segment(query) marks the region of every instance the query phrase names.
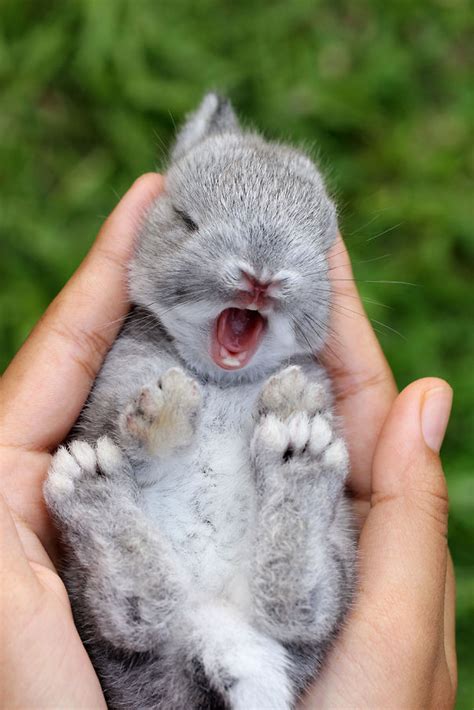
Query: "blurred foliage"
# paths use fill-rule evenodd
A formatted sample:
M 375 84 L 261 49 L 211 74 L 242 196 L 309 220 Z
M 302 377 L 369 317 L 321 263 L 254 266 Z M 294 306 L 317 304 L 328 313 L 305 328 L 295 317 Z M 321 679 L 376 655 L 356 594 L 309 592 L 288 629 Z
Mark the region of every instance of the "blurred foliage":
M 86 252 L 102 220 L 135 177 L 161 164 L 176 125 L 210 87 L 229 93 L 245 120 L 273 136 L 301 143 L 317 156 L 339 205 L 341 226 L 354 260 L 362 294 L 401 387 L 421 375 L 446 377 L 455 388 L 455 407 L 443 452 L 452 502 L 450 541 L 458 578 L 458 637 L 460 661 L 459 708 L 471 709 L 474 703 L 474 487 L 471 479 L 474 444 L 473 283 L 474 252 L 472 198 L 474 93 L 472 84 L 473 10 L 468 0 L 319 0 L 251 0 L 227 1 L 96 0 L 3 0 L 0 6 L 0 164 L 1 168 L 0 245 L 0 358 L 4 367 L 42 312 Z

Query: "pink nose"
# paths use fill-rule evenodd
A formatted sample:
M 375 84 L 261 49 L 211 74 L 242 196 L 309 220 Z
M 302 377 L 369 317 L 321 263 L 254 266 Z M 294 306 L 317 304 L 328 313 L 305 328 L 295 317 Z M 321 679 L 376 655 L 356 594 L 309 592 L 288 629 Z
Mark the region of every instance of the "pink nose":
M 242 275 L 248 288 L 240 293 L 242 299 L 245 305 L 251 305 L 253 304 L 258 308 L 264 307 L 267 303 L 268 298 L 267 295 L 267 291 L 271 283 L 272 282 L 262 282 L 252 275 L 242 271 Z

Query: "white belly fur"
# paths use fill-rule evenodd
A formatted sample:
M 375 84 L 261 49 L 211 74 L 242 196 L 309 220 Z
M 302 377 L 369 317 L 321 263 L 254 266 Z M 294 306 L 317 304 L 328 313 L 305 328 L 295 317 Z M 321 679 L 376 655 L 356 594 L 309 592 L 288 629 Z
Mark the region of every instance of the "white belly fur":
M 249 462 L 249 442 L 252 431 L 254 403 L 260 387 L 256 383 L 223 390 L 208 384 L 195 441 L 189 449 L 166 459 L 158 460 L 141 472 L 142 481 L 153 481 L 151 485 L 145 485 L 142 490 L 144 508 L 147 514 L 170 541 L 183 566 L 191 576 L 192 587 L 203 600 L 218 598 L 231 601 L 245 613 L 249 605 L 249 568 L 254 537 L 256 504 L 254 479 Z

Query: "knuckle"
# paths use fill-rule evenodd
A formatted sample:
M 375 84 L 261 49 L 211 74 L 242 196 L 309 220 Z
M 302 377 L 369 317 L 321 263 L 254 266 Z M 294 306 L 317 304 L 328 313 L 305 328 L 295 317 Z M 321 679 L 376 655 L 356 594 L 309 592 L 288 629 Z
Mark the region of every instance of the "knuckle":
M 94 247 L 96 255 L 110 264 L 119 271 L 124 270 L 125 266 L 125 260 L 122 252 L 116 250 L 110 249 L 99 242 Z
M 63 322 L 62 323 L 50 326 L 51 332 L 65 344 L 73 361 L 82 369 L 88 379 L 93 381 L 105 355 L 110 346 L 108 339 L 95 330 L 88 330 L 69 325 Z
M 448 499 L 446 495 L 440 495 L 438 492 L 430 490 L 418 490 L 414 500 L 418 510 L 435 525 L 436 529 L 445 537 L 447 534 L 449 505 Z
M 339 401 L 349 399 L 369 390 L 387 386 L 388 376 L 387 369 L 384 367 L 372 372 L 359 372 L 355 373 L 350 371 L 343 365 L 332 365 L 331 370 L 335 391 L 336 400 Z

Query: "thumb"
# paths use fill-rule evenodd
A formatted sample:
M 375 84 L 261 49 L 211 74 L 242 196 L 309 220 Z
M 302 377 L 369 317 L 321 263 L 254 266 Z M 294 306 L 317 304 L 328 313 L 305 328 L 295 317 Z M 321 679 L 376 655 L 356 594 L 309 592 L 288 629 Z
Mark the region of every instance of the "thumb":
M 446 483 L 438 453 L 441 446 L 451 409 L 452 390 L 445 381 L 434 378 L 425 378 L 412 383 L 397 398 L 383 427 L 376 449 L 373 463 L 371 509 L 360 536 L 362 593 L 370 597 L 370 602 L 379 607 L 382 617 L 388 618 L 395 603 L 400 617 L 422 635 L 423 630 L 436 623 L 435 614 L 442 614 L 446 573 L 447 551 L 446 537 L 448 504 Z

